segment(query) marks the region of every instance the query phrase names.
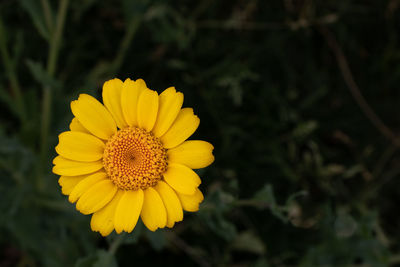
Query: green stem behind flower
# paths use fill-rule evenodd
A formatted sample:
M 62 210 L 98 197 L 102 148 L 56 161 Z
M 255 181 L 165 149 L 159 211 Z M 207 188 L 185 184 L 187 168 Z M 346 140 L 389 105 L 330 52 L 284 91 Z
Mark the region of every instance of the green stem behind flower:
M 61 0 L 58 11 L 55 31 L 53 32 L 52 37 L 50 43 L 50 50 L 47 65 L 47 71 L 50 76 L 53 76 L 56 68 L 56 65 L 59 53 L 59 50 L 61 38 L 63 31 L 66 14 L 69 1 L 70 0 Z
M 48 29 L 51 36 L 52 36 L 53 30 L 54 30 L 53 19 L 51 10 L 50 5 L 48 1 L 49 0 L 41 0 L 41 2 L 45 18 L 46 25 Z
M 18 114 L 23 125 L 26 120 L 26 114 L 24 104 L 20 87 L 15 71 L 15 67 L 12 62 L 9 55 L 7 48 L 6 41 L 6 34 L 4 26 L 0 18 L 0 52 L 4 67 L 11 85 L 11 89 L 16 103 L 17 110 L 19 114 Z
M 115 255 L 119 247 L 125 239 L 126 233 L 122 233 L 117 236 L 110 245 L 108 250 L 110 253 Z
M 40 191 L 43 190 L 44 184 L 42 177 L 43 169 L 47 156 L 49 128 L 51 117 L 52 89 L 48 85 L 43 88 L 42 110 L 41 127 L 41 134 L 40 157 L 40 162 L 38 167 L 39 169 L 37 177 L 37 186 Z M 47 71 L 50 76 L 54 76 L 55 71 L 58 57 L 59 53 L 60 43 L 64 26 L 69 0 L 61 0 L 59 5 L 55 30 L 51 32 L 50 47 L 48 59 L 47 64 Z
M 117 54 L 114 61 L 112 63 L 110 71 L 110 74 L 115 75 L 113 74 L 117 73 L 123 62 L 124 58 L 137 31 L 140 25 L 142 20 L 142 16 L 137 16 L 133 18 L 132 18 L 128 25 L 126 32 L 120 44 L 120 46 Z

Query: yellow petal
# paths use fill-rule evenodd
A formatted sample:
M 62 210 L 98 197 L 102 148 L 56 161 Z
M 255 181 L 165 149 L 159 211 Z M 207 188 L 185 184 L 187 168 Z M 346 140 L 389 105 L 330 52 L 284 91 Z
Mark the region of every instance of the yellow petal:
M 90 133 L 87 129 L 83 127 L 83 126 L 76 117 L 74 117 L 71 122 L 69 126 L 69 127 L 71 131 L 76 131 L 86 133 Z
M 95 172 L 103 168 L 103 163 L 101 160 L 93 162 L 83 162 L 75 161 L 64 158 L 60 156 L 57 156 L 53 161 L 54 166 L 52 170 L 54 174 L 69 176 L 74 176 L 88 174 Z
M 147 87 L 145 83 L 141 78 L 135 81 L 129 80 L 131 79 L 126 79 L 122 87 L 121 98 L 121 102 L 122 110 L 125 120 L 129 126 L 138 126 L 137 115 L 137 106 L 139 97 L 143 90 L 145 90 Z
M 69 196 L 69 201 L 72 203 L 76 202 L 81 196 L 93 186 L 97 183 L 103 180 L 107 180 L 107 174 L 104 172 L 97 172 L 91 175 L 90 175 L 81 181 L 76 185 L 72 191 Z
M 55 149 L 57 153 L 66 158 L 71 160 L 89 162 L 100 160 L 103 156 L 104 149 L 105 145 L 102 141 L 93 135 L 80 132 L 72 131 L 68 131 L 60 134 L 59 137 L 59 143 Z
M 177 146 L 182 143 L 194 133 L 199 126 L 200 120 L 193 112 L 193 108 L 184 108 L 180 110 L 180 111 L 176 119 L 172 125 L 166 133 L 160 138 L 165 148 L 169 149 Z
M 154 231 L 158 228 L 162 228 L 166 226 L 167 220 L 167 216 L 165 207 L 161 198 L 157 191 L 151 187 L 148 187 L 144 192 L 144 198 L 143 205 L 141 213 L 141 218 L 146 227 L 150 230 Z
M 193 169 L 197 169 L 206 167 L 211 164 L 214 160 L 214 156 L 213 156 L 212 152 L 214 148 L 211 144 L 205 141 L 197 140 L 184 141 L 180 146 L 167 150 L 168 162 L 173 163 L 177 163 L 182 164 L 188 167 Z
M 135 227 L 142 209 L 144 196 L 143 190 L 139 189 L 135 191 L 129 190 L 131 191 L 125 191 L 116 209 L 114 220 L 115 229 L 118 234 L 124 231 L 130 233 Z
M 99 210 L 109 203 L 116 193 L 118 189 L 110 179 L 106 179 L 95 184 L 80 197 L 76 205 L 76 209 L 85 215 L 93 213 Z
M 178 193 L 177 193 L 183 208 L 185 211 L 194 212 L 198 211 L 199 209 L 199 205 L 204 199 L 204 197 L 201 191 L 197 188 L 195 193 L 192 195 L 186 195 Z
M 121 102 L 121 95 L 123 82 L 121 80 L 117 79 L 113 79 L 104 83 L 103 88 L 102 96 L 103 98 L 103 102 L 106 107 L 110 112 L 115 120 L 117 125 L 120 129 L 125 128 L 127 125 L 124 118 L 122 111 Z
M 138 125 L 141 128 L 145 129 L 146 131 L 150 131 L 152 130 L 155 123 L 157 117 L 158 107 L 158 96 L 157 92 L 149 89 L 145 89 L 141 94 L 138 101 L 137 111 Z
M 167 223 L 166 225 L 170 228 L 174 226 L 175 222 L 182 221 L 183 217 L 183 212 L 182 207 L 180 201 L 175 192 L 169 185 L 162 181 L 159 181 L 155 187 L 156 190 L 159 194 L 163 202 L 167 212 Z
M 152 131 L 155 136 L 158 137 L 162 136 L 165 132 L 169 129 L 176 118 L 182 106 L 184 97 L 182 93 L 176 91 L 174 87 L 170 87 L 162 92 L 159 97 L 159 110 L 157 116 L 156 122 Z
M 65 195 L 69 195 L 77 184 L 82 180 L 88 176 L 89 175 L 81 175 L 79 176 L 61 176 L 59 180 L 58 181 L 59 184 L 62 188 L 62 193 Z
M 98 211 L 97 211 L 92 215 L 91 222 L 91 229 L 94 231 L 101 232 L 99 233 L 103 236 L 107 236 L 108 235 L 113 231 L 114 227 L 114 216 L 116 208 L 124 192 L 123 190 L 118 190 L 113 199 L 104 207 Z
M 86 129 L 96 136 L 102 139 L 106 140 L 110 137 L 117 131 L 116 124 L 112 116 L 109 112 L 101 103 L 91 96 L 86 94 L 80 94 L 78 100 L 72 101 L 71 104 L 71 109 L 73 114 Z
M 196 188 L 200 185 L 201 181 L 198 175 L 191 169 L 183 165 L 172 163 L 168 165 L 166 172 L 163 175 L 166 182 L 174 189 L 180 193 L 185 194 L 191 195 L 195 193 Z

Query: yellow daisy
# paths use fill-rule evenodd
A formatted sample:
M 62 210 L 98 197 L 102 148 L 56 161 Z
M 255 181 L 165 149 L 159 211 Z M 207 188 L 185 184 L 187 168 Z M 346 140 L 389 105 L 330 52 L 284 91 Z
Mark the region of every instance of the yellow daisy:
M 59 142 L 55 149 L 59 155 L 54 160 L 53 172 L 60 176 L 59 183 L 62 188 L 62 193 L 69 196 L 69 201 L 76 204 L 76 209 L 85 214 L 91 214 L 91 229 L 107 237 L 114 229 L 118 233 L 132 231 L 140 217 L 146 227 L 152 231 L 159 228 L 170 227 L 183 219 L 183 211 L 196 212 L 204 197 L 198 187 L 201 182 L 199 176 L 192 170 L 206 167 L 214 161 L 213 146 L 208 142 L 197 140 L 186 141 L 197 129 L 200 121 L 191 108 L 182 108 L 183 94 L 170 87 L 160 94 L 148 88 L 142 78 L 135 81 L 128 79 L 123 82 L 117 78 L 104 83 L 102 94 L 104 105 L 88 94 L 81 94 L 77 100 L 71 102 L 71 109 L 74 116 L 69 126 L 70 130 L 59 134 Z

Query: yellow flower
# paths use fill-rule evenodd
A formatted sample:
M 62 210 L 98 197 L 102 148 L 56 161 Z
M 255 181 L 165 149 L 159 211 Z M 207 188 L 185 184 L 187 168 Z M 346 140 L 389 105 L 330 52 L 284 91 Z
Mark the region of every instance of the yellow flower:
M 170 87 L 158 95 L 156 91 L 148 89 L 144 81 L 140 79 L 133 81 L 128 79 L 123 82 L 117 78 L 104 83 L 102 94 L 104 105 L 91 96 L 82 93 L 77 100 L 71 102 L 71 109 L 74 117 L 70 125 L 70 130 L 59 134 L 59 142 L 55 149 L 59 155 L 54 160 L 53 173 L 61 175 L 59 182 L 63 194 L 69 195 L 69 201 L 76 204 L 77 210 L 84 214 L 92 214 L 91 223 L 92 230 L 100 232 L 104 237 L 108 235 L 115 229 L 116 233 L 132 232 L 140 216 L 147 228 L 154 232 L 157 228 L 172 227 L 183 218 L 183 210 L 193 212 L 197 211 L 204 197 L 198 187 L 201 182 L 199 176 L 192 170 L 206 167 L 214 161 L 213 146 L 208 142 L 196 140 L 185 141 L 196 131 L 200 121 L 191 108 L 181 108 L 183 103 L 183 94 Z

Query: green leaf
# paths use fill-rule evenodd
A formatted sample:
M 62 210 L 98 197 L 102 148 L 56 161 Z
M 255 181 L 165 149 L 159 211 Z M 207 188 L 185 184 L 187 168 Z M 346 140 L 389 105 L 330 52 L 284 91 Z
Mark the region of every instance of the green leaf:
M 274 194 L 272 185 L 268 184 L 266 184 L 262 189 L 255 193 L 253 200 L 255 200 L 263 202 L 269 205 L 270 206 L 276 206 L 276 202 Z
M 355 165 L 346 170 L 343 175 L 344 178 L 352 178 L 356 176 L 358 174 L 364 171 L 365 169 L 363 165 L 359 164 Z
M 231 194 L 220 190 L 218 190 L 207 196 L 200 210 L 197 214 L 212 231 L 221 237 L 228 241 L 232 240 L 236 237 L 237 233 L 235 224 L 227 218 L 226 214 L 233 208 L 234 198 Z
M 315 121 L 312 120 L 308 121 L 301 123 L 294 129 L 292 134 L 294 138 L 300 138 L 300 139 L 304 138 L 308 136 L 317 129 L 318 125 L 319 124 Z
M 26 63 L 28 67 L 36 81 L 43 85 L 44 86 L 48 86 L 52 88 L 58 88 L 61 86 L 60 83 L 47 73 L 47 71 L 43 68 L 42 64 L 33 61 L 28 59 Z
M 250 231 L 244 231 L 246 232 L 239 233 L 235 240 L 234 240 L 232 244 L 232 248 L 239 251 L 243 251 L 250 252 L 256 254 L 262 255 L 266 252 L 266 248 L 262 240 L 252 232 Z
M 336 234 L 339 237 L 345 238 L 353 235 L 357 229 L 357 223 L 352 216 L 351 216 L 347 214 L 339 214 L 335 221 L 334 226 Z
M 252 204 L 256 207 L 265 208 L 263 207 L 268 207 L 271 212 L 274 216 L 278 218 L 285 223 L 289 220 L 288 219 L 286 212 L 293 201 L 298 197 L 302 196 L 307 195 L 307 191 L 300 191 L 293 194 L 288 197 L 286 201 L 286 205 L 280 206 L 277 202 L 274 194 L 272 185 L 266 184 L 262 189 L 255 193 L 254 197 L 248 201 L 246 200 L 243 202 L 247 203 Z

